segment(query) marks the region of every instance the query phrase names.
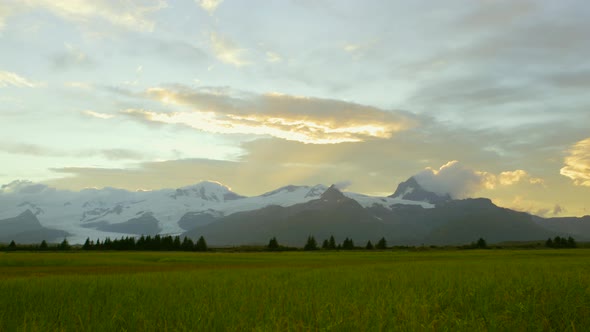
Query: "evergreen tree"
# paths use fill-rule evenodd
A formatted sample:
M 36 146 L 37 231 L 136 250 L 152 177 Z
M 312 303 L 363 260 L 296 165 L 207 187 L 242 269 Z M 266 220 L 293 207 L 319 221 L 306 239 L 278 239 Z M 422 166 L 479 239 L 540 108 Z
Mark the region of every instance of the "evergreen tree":
M 12 251 L 16 250 L 17 248 L 17 246 L 14 240 L 12 240 L 7 248 L 7 250 Z
M 382 250 L 387 249 L 387 242 L 385 238 L 383 236 L 378 242 L 376 246 L 376 249 L 378 249 Z
M 91 245 L 90 240 L 91 239 L 87 238 L 83 246 L 82 247 L 83 250 L 89 250 L 91 249 Z
M 550 238 L 549 237 L 545 243 L 545 246 L 551 248 L 555 247 L 554 246 L 553 240 Z
M 352 239 L 349 239 L 348 237 L 343 241 L 342 245 L 342 249 L 345 250 L 350 250 L 354 249 L 354 244 Z
M 328 248 L 334 250 L 337 248 L 336 242 L 334 236 L 332 235 L 329 240 L 329 244 Z
M 176 236 L 174 237 L 173 246 L 174 250 L 179 250 L 181 249 L 181 245 L 180 236 Z
M 322 249 L 325 250 L 329 249 L 329 243 L 328 239 L 325 239 L 322 244 Z
M 487 244 L 485 240 L 483 238 L 479 238 L 476 244 L 476 247 L 480 249 L 485 249 L 487 248 Z
M 577 244 L 573 237 L 569 236 L 567 240 L 568 246 L 568 248 L 576 248 L 577 246 Z
M 71 247 L 68 242 L 66 238 L 64 238 L 64 239 L 60 244 L 58 247 L 59 250 L 70 250 L 71 248 Z
M 193 241 L 185 236 L 183 241 L 181 245 L 182 250 L 187 251 L 191 251 L 194 249 L 194 245 Z
M 368 250 L 373 250 L 374 248 L 374 247 L 370 240 L 369 240 L 366 245 L 365 248 Z
M 270 251 L 275 251 L 279 249 L 279 244 L 276 238 L 277 237 L 274 237 L 270 239 L 268 245 L 267 244 L 267 249 L 272 250 Z
M 198 251 L 207 251 L 207 244 L 203 236 L 201 236 L 197 241 L 196 245 L 195 246 L 195 250 Z
M 304 250 L 308 251 L 313 250 L 317 250 L 318 248 L 317 243 L 314 237 L 310 235 L 308 238 L 306 243 L 304 247 Z
M 44 240 L 43 240 L 40 245 L 39 249 L 42 250 L 48 250 L 48 245 L 46 241 Z

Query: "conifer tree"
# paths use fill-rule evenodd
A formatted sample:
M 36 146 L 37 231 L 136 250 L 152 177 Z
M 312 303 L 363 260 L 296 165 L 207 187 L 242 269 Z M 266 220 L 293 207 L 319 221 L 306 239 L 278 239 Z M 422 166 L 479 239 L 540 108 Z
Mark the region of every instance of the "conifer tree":
M 328 248 L 334 250 L 337 248 L 336 242 L 334 236 L 332 235 L 329 240 L 329 244 Z
M 44 240 L 43 240 L 40 245 L 39 249 L 42 250 L 46 250 L 48 249 L 48 245 L 46 241 Z
M 197 241 L 195 246 L 195 250 L 198 251 L 207 251 L 207 244 L 203 236 L 201 236 Z
M 314 237 L 310 235 L 308 238 L 306 243 L 304 247 L 304 250 L 308 251 L 313 250 L 317 250 L 318 248 L 317 243 Z
M 545 243 L 545 246 L 551 248 L 555 247 L 554 246 L 553 240 L 550 238 L 549 237 Z
M 191 251 L 194 249 L 194 245 L 193 241 L 189 238 L 185 236 L 181 245 L 182 250 L 187 251 Z
M 387 249 L 387 242 L 385 238 L 383 236 L 378 242 L 376 246 L 376 249 L 378 249 L 382 250 Z
M 477 242 L 476 247 L 480 249 L 485 249 L 487 248 L 487 244 L 485 240 L 483 238 L 479 238 Z
M 70 250 L 71 248 L 71 247 L 68 242 L 66 238 L 64 238 L 64 239 L 60 244 L 58 247 L 59 250 Z
M 569 236 L 567 240 L 568 246 L 568 248 L 576 248 L 577 246 L 577 244 L 573 237 Z
M 91 249 L 91 245 L 90 240 L 88 237 L 82 247 L 83 250 L 89 250 Z
M 279 248 L 279 244 L 276 238 L 277 237 L 274 237 L 270 239 L 268 244 L 267 247 L 269 250 L 274 251 L 278 250 Z
M 174 237 L 173 246 L 174 250 L 179 250 L 181 249 L 181 245 L 180 236 L 176 236 Z
M 17 249 L 17 246 L 14 240 L 12 240 L 7 248 L 7 250 L 13 251 Z
M 370 240 L 367 243 L 365 248 L 368 250 L 373 250 L 374 248 L 374 247 Z
M 328 239 L 325 239 L 322 244 L 322 249 L 325 250 L 329 249 L 329 243 Z

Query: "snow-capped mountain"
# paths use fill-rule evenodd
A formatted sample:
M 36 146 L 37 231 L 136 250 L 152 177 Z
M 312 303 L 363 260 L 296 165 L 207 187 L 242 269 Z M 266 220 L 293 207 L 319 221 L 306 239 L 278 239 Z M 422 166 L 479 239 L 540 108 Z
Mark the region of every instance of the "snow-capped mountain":
M 175 189 L 166 189 L 151 191 L 130 191 L 112 188 L 82 190 L 78 192 L 59 190 L 40 184 L 24 181 L 16 181 L 0 187 L 0 233 L 2 229 L 2 221 L 18 216 L 27 211 L 34 215 L 42 226 L 67 232 L 69 241 L 73 243 L 81 243 L 88 237 L 93 239 L 109 237 L 114 238 L 144 234 L 180 234 L 197 226 L 202 226 L 237 212 L 256 210 L 272 205 L 285 207 L 317 199 L 328 189 L 325 185 L 305 186 L 288 185 L 258 196 L 246 197 L 235 193 L 228 187 L 217 182 L 207 181 Z M 419 205 L 426 208 L 433 207 L 431 203 L 405 200 L 389 197 L 375 197 L 352 193 L 343 193 L 364 207 L 379 206 L 389 209 L 398 204 Z
M 411 177 L 407 180 L 399 184 L 395 192 L 389 197 L 394 198 L 403 199 L 413 201 L 419 201 L 428 202 L 432 204 L 438 204 L 447 202 L 453 200 L 449 194 L 440 195 L 436 193 L 425 190 L 418 182 L 414 177 Z

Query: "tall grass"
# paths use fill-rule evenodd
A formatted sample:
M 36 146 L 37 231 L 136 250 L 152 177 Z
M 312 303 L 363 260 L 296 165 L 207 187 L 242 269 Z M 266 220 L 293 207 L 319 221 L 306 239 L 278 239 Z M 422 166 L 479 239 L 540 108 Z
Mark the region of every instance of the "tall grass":
M 380 252 L 345 252 L 218 254 L 172 253 L 22 253 L 0 254 L 0 331 L 123 331 L 127 330 L 164 331 L 209 331 L 226 330 L 271 331 L 303 330 L 330 331 L 357 330 L 369 331 L 474 330 L 581 330 L 590 327 L 590 250 L 536 250 L 532 251 Z

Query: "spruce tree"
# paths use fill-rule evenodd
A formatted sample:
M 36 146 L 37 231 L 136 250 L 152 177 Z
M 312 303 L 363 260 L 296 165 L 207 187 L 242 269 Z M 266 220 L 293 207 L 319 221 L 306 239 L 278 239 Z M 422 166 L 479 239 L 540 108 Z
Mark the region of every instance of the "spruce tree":
M 329 243 L 328 239 L 325 239 L 322 244 L 322 249 L 325 250 L 329 249 Z
M 309 251 L 318 249 L 317 244 L 317 243 L 314 237 L 310 235 L 308 238 L 306 243 L 304 247 L 304 250 Z
M 88 237 L 82 247 L 83 250 L 89 250 L 91 249 L 91 245 L 90 240 Z
M 207 251 L 207 244 L 203 236 L 201 236 L 197 241 L 196 245 L 195 246 L 195 250 L 198 251 Z
M 378 242 L 376 246 L 376 249 L 378 249 L 382 250 L 387 249 L 387 242 L 385 238 L 383 236 Z
M 193 241 L 185 236 L 183 241 L 181 245 L 182 250 L 187 251 L 191 251 L 194 249 L 194 245 Z
M 60 244 L 58 247 L 59 250 L 70 250 L 71 248 L 71 247 L 68 242 L 66 238 L 64 238 L 64 239 Z
M 568 246 L 568 248 L 576 248 L 577 246 L 577 244 L 573 237 L 569 236 L 567 240 Z
M 267 247 L 268 250 L 275 251 L 279 249 L 279 244 L 276 238 L 277 237 L 274 237 L 270 239 L 268 244 Z
M 329 249 L 335 250 L 337 247 L 335 239 L 333 235 L 331 237 L 330 235 L 329 244 Z
M 479 238 L 476 245 L 477 247 L 477 248 L 481 249 L 485 249 L 487 248 L 487 244 L 485 240 L 483 238 Z
M 550 238 L 549 237 L 545 243 L 545 246 L 551 248 L 555 247 L 554 246 L 553 240 Z
M 48 245 L 46 241 L 44 240 L 43 240 L 40 245 L 39 249 L 42 250 L 48 250 Z
M 365 248 L 368 250 L 373 250 L 374 248 L 374 247 L 370 240 L 369 240 L 366 245 Z
M 17 249 L 17 246 L 14 240 L 12 240 L 7 248 L 7 250 L 13 251 Z

